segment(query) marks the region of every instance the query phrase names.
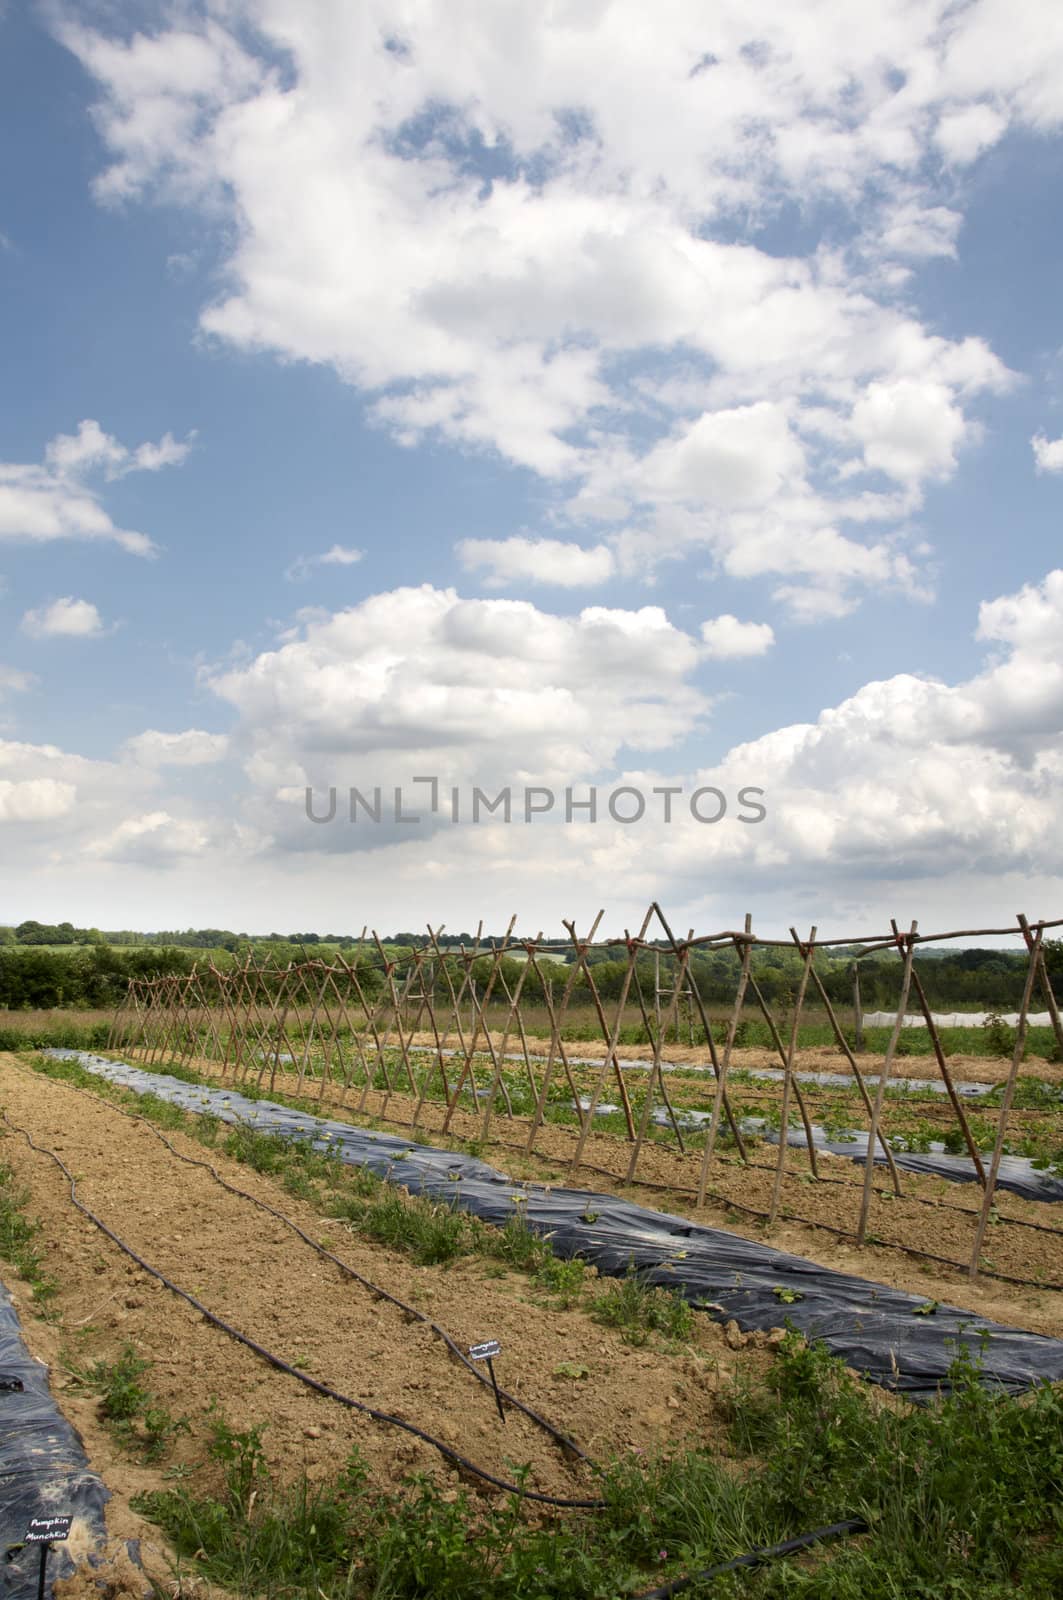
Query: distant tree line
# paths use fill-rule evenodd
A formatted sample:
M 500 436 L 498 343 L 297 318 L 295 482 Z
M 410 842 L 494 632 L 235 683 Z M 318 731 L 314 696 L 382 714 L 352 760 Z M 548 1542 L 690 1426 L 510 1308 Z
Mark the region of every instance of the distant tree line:
M 281 970 L 310 956 L 330 963 L 335 947 L 356 978 L 339 975 L 340 986 L 354 995 L 356 982 L 369 1000 L 386 990 L 387 974 L 378 951 L 354 936 L 299 934 L 261 938 L 213 928 L 161 935 L 121 934 L 30 921 L 0 930 L 0 1008 L 110 1007 L 125 993 L 129 978 L 186 973 L 209 957 L 221 969 L 249 954 L 268 969 L 258 980 L 264 992 L 279 986 Z M 1021 1002 L 1027 961 L 1024 951 L 937 948 L 916 957 L 923 987 L 934 1010 L 1016 1010 Z M 855 962 L 855 948 L 817 951 L 816 971 L 831 1002 L 846 1009 L 852 1004 L 854 964 L 859 966 L 861 999 L 865 1012 L 897 1006 L 903 966 L 896 952 L 878 952 Z M 491 988 L 490 1001 L 504 1006 L 521 982 L 522 1002 L 543 1002 L 545 988 L 556 998 L 572 978 L 571 947 L 554 946 L 567 960 L 539 959 L 529 971 L 518 940 L 515 955 L 503 957 Z M 692 951 L 686 972 L 703 1004 L 719 1007 L 733 1001 L 741 963 L 734 948 Z M 776 1009 L 792 1009 L 800 986 L 802 959 L 797 949 L 759 948 L 751 968 L 766 1002 Z M 659 981 L 664 1008 L 670 1006 L 678 969 L 671 950 L 648 948 L 639 953 L 628 1003 L 652 1005 Z M 438 941 L 444 960 L 430 956 L 422 971 L 440 1001 L 461 990 L 467 967 L 457 947 L 471 955 L 476 939 L 464 932 Z M 586 952 L 595 990 L 605 1003 L 619 999 L 627 979 L 627 951 L 623 941 Z M 412 951 L 425 948 L 427 937 L 406 932 L 381 940 L 399 986 Z M 1063 941 L 1046 941 L 1045 951 L 1056 994 L 1063 999 Z M 491 980 L 494 958 L 480 955 L 470 965 L 481 1000 Z M 585 1004 L 592 1000 L 587 974 L 581 971 L 573 982 L 572 1001 Z M 1044 998 L 1035 990 L 1034 1010 L 1044 1009 Z M 480 948 L 502 942 L 484 938 Z M 819 1004 L 814 991 L 806 1003 Z
M 111 1008 L 125 995 L 130 978 L 189 971 L 193 959 L 190 953 L 172 948 L 116 950 L 103 943 L 69 951 L 50 950 L 44 946 L 0 945 L 0 1009 Z

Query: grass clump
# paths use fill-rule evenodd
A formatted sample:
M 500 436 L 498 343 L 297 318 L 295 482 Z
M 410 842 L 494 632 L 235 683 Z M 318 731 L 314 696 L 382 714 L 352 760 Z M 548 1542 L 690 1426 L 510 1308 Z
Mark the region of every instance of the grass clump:
M 639 1275 L 633 1263 L 629 1263 L 624 1279 L 609 1284 L 592 1302 L 592 1315 L 600 1324 L 618 1329 L 625 1343 L 636 1346 L 644 1345 L 653 1332 L 671 1341 L 688 1341 L 694 1334 L 694 1314 L 689 1303 L 674 1292 L 647 1284 Z
M 132 1344 L 125 1344 L 113 1362 L 99 1361 L 86 1368 L 68 1361 L 65 1368 L 75 1381 L 99 1395 L 101 1414 L 123 1446 L 153 1462 L 165 1456 L 178 1434 L 190 1430 L 187 1419 L 174 1417 L 154 1396 L 141 1380 L 151 1367 L 151 1362 L 139 1356 Z
M 37 1243 L 42 1230 L 40 1221 L 25 1214 L 30 1190 L 16 1184 L 14 1172 L 6 1163 L 0 1162 L 0 1256 L 14 1266 L 30 1287 L 34 1300 L 43 1307 L 54 1297 L 58 1290 L 58 1281 L 42 1267 L 48 1253 Z
M 366 1199 L 353 1196 L 341 1202 L 337 1214 L 344 1215 L 359 1232 L 379 1243 L 408 1255 L 420 1265 L 442 1265 L 475 1251 L 477 1227 L 473 1218 L 442 1203 L 406 1196 L 398 1190 L 381 1184 L 378 1193 Z

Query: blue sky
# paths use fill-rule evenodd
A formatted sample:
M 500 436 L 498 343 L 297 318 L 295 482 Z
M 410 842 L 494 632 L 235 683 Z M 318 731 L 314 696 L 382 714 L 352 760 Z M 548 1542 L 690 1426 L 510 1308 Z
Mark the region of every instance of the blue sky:
M 813 919 L 837 933 L 889 915 L 939 924 L 1059 909 L 1063 690 L 1059 524 L 1063 479 L 1063 348 L 1058 309 L 1063 19 L 1046 3 L 1018 38 L 1003 5 L 891 6 L 858 31 L 840 0 L 787 17 L 771 6 L 664 4 L 651 30 L 634 0 L 538 7 L 240 0 L 223 6 L 29 7 L 0 14 L 0 318 L 5 378 L 0 421 L 0 920 L 65 917 L 98 925 L 347 928 L 587 916 L 604 904 L 619 924 L 652 896 L 699 924 L 732 925 L 750 908 L 766 930 Z M 678 818 L 565 823 L 562 802 L 541 822 L 456 827 L 425 814 L 411 827 L 308 823 L 304 790 L 392 788 L 428 771 L 448 789 L 552 787 L 679 787 Z M 729 797 L 729 815 L 709 828 L 690 817 L 685 796 L 709 783 Z M 738 789 L 764 789 L 764 823 L 736 821 Z

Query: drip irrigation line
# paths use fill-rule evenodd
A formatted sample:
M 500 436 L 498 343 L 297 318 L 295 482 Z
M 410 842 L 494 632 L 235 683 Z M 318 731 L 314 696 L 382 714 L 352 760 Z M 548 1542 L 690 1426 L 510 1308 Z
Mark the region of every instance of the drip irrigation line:
M 970 1264 L 921 1250 L 913 1246 L 877 1237 L 873 1241 L 875 1246 L 966 1273 Z M 1063 1291 L 1063 1284 L 1003 1273 L 987 1267 L 979 1267 L 980 1276 L 1015 1285 L 1053 1292 Z M 857 1239 L 857 1233 L 792 1211 L 777 1220 L 796 1223 L 830 1233 L 834 1237 L 849 1241 Z M 724 1209 L 733 1209 L 761 1220 L 771 1220 L 770 1213 L 734 1199 L 715 1190 L 706 1190 L 707 1194 Z M 662 1193 L 695 1194 L 694 1188 L 677 1184 L 666 1184 L 635 1178 L 630 1186 Z M 905 1194 L 901 1199 L 939 1210 L 946 1210 L 971 1216 L 978 1215 L 970 1208 Z M 1019 1218 L 1001 1217 L 1000 1224 L 1057 1234 L 1063 1230 Z M 619 1183 L 624 1182 L 616 1172 L 582 1161 L 583 1169 Z M 534 1158 L 547 1164 L 568 1169 L 572 1162 L 535 1150 Z M 757 1162 L 727 1163 L 740 1171 L 771 1172 L 772 1168 Z M 375 1112 L 369 1120 L 384 1121 L 416 1132 L 412 1123 Z M 851 1188 L 847 1179 L 818 1177 L 813 1182 Z M 500 1147 L 517 1150 L 526 1155 L 524 1148 L 510 1141 L 496 1140 Z M 878 1195 L 894 1198 L 892 1190 L 874 1189 Z M 805 1175 L 795 1172 L 787 1175 L 799 1181 Z
M 277 1208 L 224 1178 L 208 1160 L 189 1156 L 179 1151 L 164 1134 L 147 1118 L 119 1107 L 105 1097 L 74 1084 L 64 1083 L 65 1087 L 103 1106 L 130 1121 L 143 1125 L 181 1162 L 207 1171 L 222 1188 L 252 1204 L 286 1226 L 319 1255 L 336 1266 L 343 1275 L 353 1280 L 375 1297 L 387 1301 L 411 1319 L 423 1323 L 444 1342 L 450 1352 L 483 1387 L 499 1395 L 552 1437 L 556 1443 L 601 1474 L 601 1466 L 569 1436 L 500 1385 L 493 1384 L 443 1328 L 426 1314 L 370 1280 L 311 1237 L 292 1219 Z
M 24 1138 L 31 1149 L 49 1158 L 68 1179 L 71 1203 L 143 1270 L 192 1307 L 210 1323 L 278 1370 L 293 1378 L 320 1395 L 383 1424 L 396 1427 L 429 1445 L 455 1466 L 506 1493 L 542 1504 L 568 1509 L 600 1510 L 605 1508 L 605 1500 L 555 1497 L 524 1488 L 494 1475 L 416 1425 L 363 1403 L 302 1371 L 221 1318 L 196 1297 L 176 1284 L 148 1262 L 77 1197 L 77 1181 L 60 1156 L 35 1140 L 0 1108 L 0 1117 L 7 1126 Z
M 794 1553 L 826 1539 L 863 1533 L 870 1529 L 864 1518 L 856 1517 L 811 1531 L 775 1545 L 756 1549 L 730 1561 L 680 1577 L 664 1585 L 634 1596 L 632 1600 L 668 1600 L 691 1586 L 740 1569 L 756 1568 L 770 1560 Z

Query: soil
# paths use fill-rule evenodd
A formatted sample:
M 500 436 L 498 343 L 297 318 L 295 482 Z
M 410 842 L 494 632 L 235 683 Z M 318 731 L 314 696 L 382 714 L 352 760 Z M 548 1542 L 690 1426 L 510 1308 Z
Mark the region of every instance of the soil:
M 459 1145 L 473 1141 L 483 1157 L 511 1175 L 596 1189 L 764 1240 L 829 1267 L 968 1308 L 997 1321 L 1063 1337 L 1063 1217 L 1060 1206 L 1025 1200 L 1004 1190 L 997 1193 L 977 1281 L 968 1272 L 981 1196 L 980 1187 L 901 1171 L 902 1197 L 894 1195 L 885 1169 L 876 1168 L 866 1244 L 858 1248 L 852 1235 L 860 1207 L 865 1169 L 846 1157 L 818 1153 L 819 1183 L 813 1179 L 805 1151 L 788 1149 L 779 1220 L 771 1226 L 753 1213 L 768 1214 L 777 1159 L 775 1147 L 754 1147 L 750 1166 L 718 1151 L 711 1166 L 706 1206 L 695 1205 L 701 1153 L 680 1153 L 674 1144 L 646 1143 L 639 1154 L 636 1183 L 626 1179 L 632 1146 L 619 1137 L 595 1130 L 587 1139 L 579 1170 L 572 1169 L 578 1130 L 549 1122 L 538 1128 L 533 1154 L 526 1151 L 529 1120 L 496 1116 L 486 1146 L 481 1145 L 482 1117 L 455 1110 L 448 1139 L 440 1134 L 446 1108 L 428 1100 L 421 1106 L 416 1133 L 426 1143 Z M 305 1084 L 309 1108 L 365 1126 L 409 1128 L 417 1106 L 412 1097 L 382 1092 L 364 1092 L 332 1083 Z M 190 1065 L 205 1078 L 232 1083 L 216 1062 L 197 1057 Z M 273 1073 L 276 1092 L 294 1096 L 298 1086 L 297 1073 Z M 778 1097 L 780 1086 L 765 1085 L 765 1095 Z M 815 1097 L 809 1092 L 810 1114 L 815 1117 Z
M 278 1221 L 220 1187 L 206 1170 L 185 1165 L 152 1132 L 100 1098 L 35 1073 L 10 1055 L 0 1054 L 0 1104 L 10 1120 L 63 1159 L 75 1176 L 79 1198 L 150 1264 L 243 1332 L 306 1372 L 356 1399 L 423 1428 L 501 1479 L 512 1480 L 515 1465 L 529 1464 L 529 1487 L 566 1499 L 594 1496 L 595 1478 L 522 1414 L 510 1409 L 501 1425 L 491 1396 L 428 1329 L 352 1282 Z M 430 1473 L 455 1494 L 461 1479 L 434 1449 L 405 1433 L 356 1414 L 267 1365 L 144 1271 L 72 1206 L 67 1178 L 6 1124 L 0 1124 L 0 1155 L 30 1192 L 26 1210 L 41 1221 L 48 1270 L 61 1286 L 45 1321 L 11 1267 L 5 1271 L 31 1351 L 49 1364 L 55 1398 L 83 1437 L 92 1465 L 114 1493 L 107 1514 L 115 1562 L 107 1577 L 115 1594 L 143 1592 L 144 1584 L 117 1548 L 123 1539 L 140 1538 L 147 1570 L 164 1582 L 173 1562 L 158 1532 L 129 1508 L 132 1495 L 165 1485 L 164 1470 L 185 1467 L 200 1472 L 214 1417 L 220 1414 L 237 1430 L 261 1425 L 268 1460 L 278 1481 L 333 1477 L 356 1447 L 378 1486 L 395 1487 L 412 1472 Z M 491 1337 L 500 1340 L 499 1381 L 603 1462 L 632 1450 L 653 1454 L 725 1436 L 717 1395 L 738 1368 L 754 1382 L 770 1364 L 769 1336 L 741 1336 L 699 1317 L 689 1346 L 633 1348 L 582 1310 L 545 1303 L 526 1276 L 474 1257 L 428 1269 L 364 1240 L 285 1192 L 275 1181 L 212 1152 L 210 1159 L 226 1179 L 276 1207 L 362 1274 L 432 1316 L 463 1346 Z M 126 1343 L 153 1365 L 144 1378 L 157 1402 L 189 1423 L 163 1467 L 132 1458 L 101 1419 L 99 1400 L 63 1367 L 114 1361 Z M 63 1597 L 99 1594 L 94 1573 L 70 1580 Z M 175 1148 L 202 1161 L 204 1149 L 181 1132 L 167 1132 Z M 496 1493 L 471 1475 L 465 1484 L 474 1495 Z M 561 1372 L 571 1362 L 583 1371 L 578 1378 Z

